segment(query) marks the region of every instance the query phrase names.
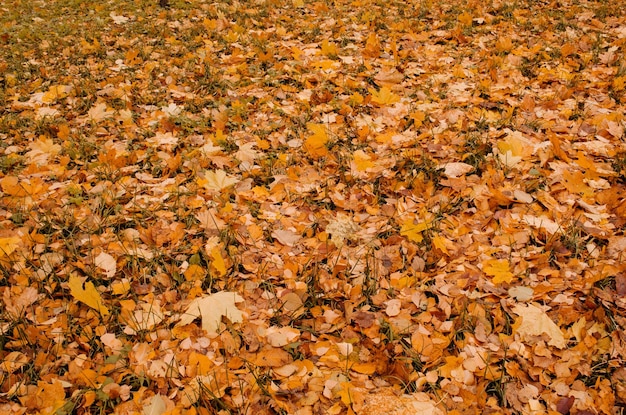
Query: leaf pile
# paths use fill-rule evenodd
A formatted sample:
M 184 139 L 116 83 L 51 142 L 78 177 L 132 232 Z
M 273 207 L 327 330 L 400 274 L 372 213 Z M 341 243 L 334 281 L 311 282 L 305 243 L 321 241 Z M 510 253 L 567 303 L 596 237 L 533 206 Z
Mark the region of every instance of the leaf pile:
M 151 1 L 5 1 L 0 7 L 0 412 L 6 414 L 432 414 L 491 413 L 614 414 L 626 407 L 626 260 L 626 150 L 624 133 L 626 106 L 626 18 L 620 1 L 343 1 L 273 0 L 213 2 L 172 0 L 166 9 Z

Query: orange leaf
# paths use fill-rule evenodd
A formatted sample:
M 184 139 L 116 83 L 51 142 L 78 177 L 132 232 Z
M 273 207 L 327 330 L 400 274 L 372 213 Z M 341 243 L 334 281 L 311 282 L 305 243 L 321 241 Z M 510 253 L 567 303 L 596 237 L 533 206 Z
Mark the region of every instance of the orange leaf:
M 262 367 L 280 367 L 285 365 L 291 361 L 291 357 L 288 352 L 280 348 L 275 348 L 267 348 L 262 350 L 256 355 L 255 364 Z
M 350 368 L 352 370 L 358 373 L 369 375 L 371 375 L 375 373 L 377 365 L 375 362 L 358 362 L 353 364 Z

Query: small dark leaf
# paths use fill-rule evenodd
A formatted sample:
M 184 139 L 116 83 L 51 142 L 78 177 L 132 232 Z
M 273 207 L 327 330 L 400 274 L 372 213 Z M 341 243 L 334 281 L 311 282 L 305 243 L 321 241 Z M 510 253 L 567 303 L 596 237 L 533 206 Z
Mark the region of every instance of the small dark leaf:
M 616 285 L 616 290 L 617 294 L 621 296 L 625 296 L 626 294 L 626 274 L 622 273 L 621 273 L 617 275 L 616 275 L 615 279 Z
M 564 397 L 560 399 L 559 400 L 556 405 L 556 408 L 558 412 L 564 415 L 568 414 L 573 404 L 575 399 L 572 395 L 568 397 Z

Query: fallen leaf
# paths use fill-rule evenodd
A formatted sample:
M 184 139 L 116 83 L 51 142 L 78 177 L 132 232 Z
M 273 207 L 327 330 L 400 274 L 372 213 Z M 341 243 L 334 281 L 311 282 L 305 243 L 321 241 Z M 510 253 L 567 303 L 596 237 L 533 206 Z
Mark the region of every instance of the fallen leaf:
M 372 102 L 381 105 L 391 105 L 400 101 L 400 96 L 393 93 L 389 87 L 383 86 L 380 90 L 376 91 L 375 89 L 370 88 L 369 91 L 372 96 Z
M 468 164 L 460 162 L 450 162 L 452 163 L 447 163 L 442 166 L 444 169 L 444 173 L 447 177 L 452 178 L 457 178 L 464 175 L 468 173 L 474 169 L 474 167 Z
M 483 263 L 483 271 L 488 275 L 493 277 L 492 280 L 494 284 L 499 284 L 503 282 L 509 283 L 513 281 L 514 277 L 514 274 L 510 272 L 508 260 L 501 260 L 491 259 L 493 260 L 488 260 Z
M 383 414 L 388 415 L 443 415 L 443 411 L 437 407 L 437 403 L 430 398 L 426 393 L 419 392 L 405 395 L 398 395 L 393 391 L 389 389 L 381 389 L 383 390 L 371 392 L 364 397 L 364 405 L 358 412 L 359 415 L 379 415 Z
M 558 400 L 556 406 L 557 411 L 561 414 L 565 415 L 569 413 L 571 408 L 573 405 L 575 400 L 574 396 L 570 396 L 566 397 L 563 397 Z
M 318 124 L 308 123 L 307 127 L 313 134 L 306 139 L 304 144 L 304 148 L 311 156 L 316 157 L 322 157 L 328 155 L 328 149 L 325 147 L 329 139 L 326 126 L 323 124 Z
M 180 316 L 179 320 L 176 326 L 183 326 L 189 324 L 197 318 L 201 318 L 202 322 L 202 328 L 209 334 L 217 333 L 222 317 L 226 317 L 233 323 L 239 323 L 243 321 L 243 313 L 236 307 L 236 303 L 242 302 L 243 298 L 237 293 L 225 291 L 194 299 L 188 306 L 186 312 Z
M 518 301 L 523 302 L 528 301 L 533 298 L 534 290 L 530 287 L 520 286 L 511 287 L 508 291 L 509 295 L 514 298 Z
M 422 222 L 415 224 L 413 220 L 409 219 L 402 223 L 400 234 L 405 237 L 411 241 L 416 243 L 420 243 L 423 239 L 421 232 L 429 228 L 427 222 Z
M 142 415 L 161 415 L 167 410 L 167 406 L 165 401 L 163 397 L 159 394 L 152 396 L 149 404 L 145 406 L 142 411 Z
M 109 253 L 102 252 L 97 255 L 95 259 L 94 264 L 104 272 L 107 278 L 111 278 L 115 275 L 117 267 L 116 261 Z
M 567 343 L 561 330 L 542 309 L 532 304 L 516 304 L 512 309 L 522 320 L 516 331 L 524 341 L 530 341 L 535 336 L 547 335 L 549 339 L 548 344 L 556 347 L 562 349 L 566 347 Z
M 92 282 L 86 282 L 83 289 L 83 282 L 78 276 L 72 275 L 69 278 L 68 286 L 70 289 L 70 293 L 74 298 L 99 312 L 103 318 L 110 314 L 108 309 L 104 304 L 100 294 Z
M 5 256 L 11 255 L 17 248 L 20 244 L 22 238 L 16 237 L 5 237 L 0 239 L 0 253 Z
M 220 191 L 235 184 L 239 182 L 238 178 L 228 175 L 224 170 L 220 169 L 213 171 L 205 171 L 203 177 L 198 179 L 198 184 L 210 190 L 216 191 Z
M 300 235 L 299 235 L 292 231 L 287 229 L 280 229 L 272 231 L 271 236 L 275 238 L 282 244 L 286 246 L 292 247 L 301 239 Z

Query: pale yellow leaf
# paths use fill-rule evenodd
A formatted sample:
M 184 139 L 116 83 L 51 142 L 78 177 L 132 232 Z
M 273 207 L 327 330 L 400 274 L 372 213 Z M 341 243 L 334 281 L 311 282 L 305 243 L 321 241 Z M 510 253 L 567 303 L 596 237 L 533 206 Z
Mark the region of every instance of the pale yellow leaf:
M 107 108 L 106 103 L 100 102 L 91 108 L 88 112 L 88 118 L 94 121 L 99 121 L 104 119 L 113 117 L 115 111 L 111 109 Z
M 532 299 L 534 292 L 533 288 L 529 287 L 521 286 L 511 287 L 508 291 L 509 295 L 517 300 L 517 301 L 524 302 Z
M 457 178 L 466 174 L 472 171 L 473 167 L 468 164 L 460 162 L 451 162 L 443 165 L 445 175 L 450 178 Z
M 50 157 L 54 157 L 60 153 L 62 149 L 61 145 L 54 143 L 52 139 L 48 138 L 41 138 L 29 145 L 30 151 L 26 153 L 26 156 L 31 163 L 36 163 L 40 165 L 47 164 Z
M 566 347 L 567 343 L 561 330 L 542 309 L 532 304 L 517 304 L 511 310 L 521 317 L 522 321 L 516 331 L 524 341 L 533 341 L 532 337 L 546 334 L 549 338 L 548 344 L 556 347 L 562 349 Z
M 301 334 L 299 330 L 288 326 L 282 327 L 270 326 L 263 334 L 266 338 L 268 343 L 274 347 L 282 347 L 287 345 L 295 341 L 299 338 Z
M 397 299 L 392 299 L 386 302 L 386 307 L 385 312 L 388 316 L 393 317 L 394 317 L 400 314 L 401 308 L 401 301 Z
M 151 397 L 149 404 L 144 406 L 142 411 L 142 415 L 160 415 L 164 413 L 167 409 L 167 405 L 165 399 L 159 394 L 158 394 Z
M 236 303 L 243 301 L 243 298 L 238 294 L 234 292 L 219 292 L 214 294 L 199 298 L 194 299 L 189 305 L 185 313 L 181 316 L 179 322 L 175 325 L 180 326 L 189 324 L 197 318 L 202 318 L 202 327 L 207 333 L 212 334 L 216 333 L 222 318 L 226 317 L 233 323 L 238 323 L 243 321 L 243 313 L 236 307 Z
M 236 177 L 230 176 L 222 169 L 219 169 L 215 171 L 204 171 L 204 178 L 198 179 L 198 184 L 210 190 L 219 191 L 235 184 L 240 181 Z
M 301 239 L 300 235 L 299 235 L 294 232 L 290 230 L 276 230 L 271 233 L 271 236 L 279 241 L 283 245 L 292 247 Z
M 97 267 L 101 269 L 108 278 L 112 278 L 116 272 L 116 261 L 109 253 L 102 252 L 97 255 L 94 262 Z

